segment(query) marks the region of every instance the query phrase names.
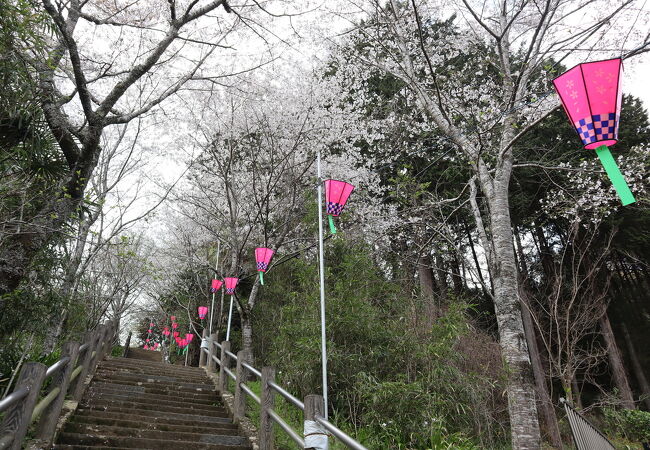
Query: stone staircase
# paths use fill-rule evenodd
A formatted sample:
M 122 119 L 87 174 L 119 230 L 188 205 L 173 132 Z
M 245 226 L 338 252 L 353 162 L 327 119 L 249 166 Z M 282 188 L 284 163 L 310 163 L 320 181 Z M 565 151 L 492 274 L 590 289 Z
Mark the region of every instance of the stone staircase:
M 58 436 L 54 449 L 116 449 L 120 448 L 157 449 L 217 449 L 228 450 L 251 449 L 249 441 L 242 436 L 230 417 L 215 389 L 214 385 L 202 369 L 170 365 L 154 361 L 160 358 L 160 353 L 131 348 L 129 358 L 111 358 L 100 363 L 93 379 L 77 409 L 64 426 Z

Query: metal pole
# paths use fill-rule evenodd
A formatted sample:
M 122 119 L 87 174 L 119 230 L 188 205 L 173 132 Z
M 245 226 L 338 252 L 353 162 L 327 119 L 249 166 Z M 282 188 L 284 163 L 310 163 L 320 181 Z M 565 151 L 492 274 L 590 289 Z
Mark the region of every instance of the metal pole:
M 226 341 L 229 341 L 230 330 L 231 326 L 231 322 L 233 306 L 233 297 L 231 294 L 230 303 L 229 312 L 227 328 Z
M 210 310 L 209 325 L 209 336 L 212 335 L 212 331 L 213 315 L 215 299 L 216 292 L 213 292 L 211 306 Z M 220 241 L 218 241 L 217 256 L 215 266 L 215 273 L 217 272 L 218 268 L 219 259 L 220 253 Z
M 318 189 L 318 202 L 319 234 L 319 264 L 320 286 L 321 331 L 322 351 L 322 377 L 323 389 L 324 411 L 324 418 L 328 419 L 327 371 L 326 339 L 325 318 L 325 286 L 324 263 L 323 215 L 322 190 L 321 168 L 320 157 L 320 151 L 317 151 L 317 167 Z

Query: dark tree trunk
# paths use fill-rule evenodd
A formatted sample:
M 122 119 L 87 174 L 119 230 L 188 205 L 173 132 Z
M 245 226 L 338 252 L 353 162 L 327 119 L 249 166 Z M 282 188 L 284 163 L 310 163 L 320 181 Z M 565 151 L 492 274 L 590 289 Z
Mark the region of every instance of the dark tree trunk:
M 601 333 L 605 341 L 609 363 L 614 383 L 618 390 L 624 407 L 628 409 L 635 409 L 634 401 L 631 389 L 629 384 L 621 354 L 615 339 L 607 313 L 606 311 L 600 319 Z
M 641 363 L 640 363 L 636 349 L 633 343 L 627 327 L 623 321 L 621 321 L 621 326 L 632 366 L 633 371 L 641 392 L 646 409 L 650 410 L 650 386 L 643 370 Z

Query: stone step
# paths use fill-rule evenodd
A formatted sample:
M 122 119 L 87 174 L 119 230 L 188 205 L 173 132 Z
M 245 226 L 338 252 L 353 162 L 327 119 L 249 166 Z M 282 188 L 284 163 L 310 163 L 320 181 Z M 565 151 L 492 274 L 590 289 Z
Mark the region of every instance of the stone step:
M 202 407 L 189 404 L 184 407 L 167 406 L 163 405 L 159 407 L 149 402 L 143 402 L 103 399 L 96 399 L 92 398 L 82 400 L 81 404 L 95 409 L 102 409 L 112 410 L 117 408 L 122 409 L 131 409 L 146 410 L 156 412 L 163 414 L 167 413 L 192 414 L 219 417 L 227 416 L 225 409 L 216 407 Z
M 177 397 L 165 395 L 153 395 L 141 394 L 133 392 L 123 392 L 111 390 L 93 388 L 89 389 L 85 396 L 89 401 L 95 399 L 104 399 L 130 401 L 141 403 L 145 403 L 160 406 L 185 407 L 190 404 L 196 407 L 204 407 L 208 408 L 215 407 L 223 407 L 222 403 L 218 401 L 215 394 L 212 400 L 198 399 L 187 399 L 183 397 Z
M 185 366 L 179 366 L 166 363 L 119 358 L 110 358 L 101 362 L 99 366 L 128 367 L 139 369 L 145 369 L 152 368 L 172 371 L 180 373 L 195 374 L 203 375 L 205 373 L 203 369 L 197 367 Z
M 212 426 L 216 424 L 231 424 L 232 420 L 228 417 L 205 416 L 190 414 L 166 413 L 162 414 L 157 411 L 122 409 L 114 408 L 109 411 L 102 409 L 91 409 L 82 407 L 76 410 L 74 417 L 86 417 L 116 419 L 142 422 L 144 417 L 148 421 L 152 421 L 167 424 L 190 425 L 194 423 L 198 423 L 202 426 Z
M 219 437 L 226 436 L 235 436 L 239 438 L 238 443 L 243 442 L 237 429 L 213 430 L 209 430 L 205 432 L 194 429 L 190 431 L 166 430 L 156 428 L 154 429 L 150 428 L 142 429 L 137 428 L 91 424 L 74 423 L 70 422 L 64 428 L 64 432 L 80 434 L 106 436 L 129 437 L 152 439 L 176 440 L 192 442 L 211 442 L 205 439 L 218 440 Z
M 82 434 L 64 432 L 59 434 L 58 443 L 71 445 L 116 447 L 159 450 L 175 450 L 182 448 L 197 450 L 247 450 L 251 448 L 243 437 L 235 436 L 202 436 L 200 441 L 190 441 L 159 439 L 138 438 L 119 436 L 93 436 Z
M 142 400 L 149 399 L 159 401 L 172 401 L 177 403 L 190 402 L 197 404 L 210 405 L 221 405 L 221 401 L 216 394 L 199 395 L 193 394 L 185 394 L 179 395 L 178 393 L 172 394 L 165 392 L 146 392 L 145 388 L 140 386 L 128 386 L 110 385 L 103 383 L 95 383 L 90 388 L 87 395 L 106 395 L 127 396 L 131 398 L 137 398 Z
M 95 382 L 91 385 L 91 389 L 95 389 L 99 391 L 156 395 L 167 397 L 180 398 L 190 401 L 191 400 L 196 400 L 211 401 L 219 398 L 217 394 L 214 390 L 210 392 L 202 391 L 188 391 L 168 390 L 158 386 L 152 387 L 114 383 L 104 382 Z
M 140 416 L 136 416 L 141 420 L 134 420 L 120 419 L 104 417 L 107 413 L 96 416 L 86 416 L 76 415 L 71 417 L 66 427 L 70 424 L 87 425 L 100 425 L 116 427 L 140 429 L 154 429 L 162 431 L 189 432 L 203 433 L 232 434 L 238 433 L 238 429 L 237 425 L 230 423 L 207 423 L 201 426 L 201 422 L 191 421 L 180 421 L 166 420 L 158 418 L 146 421 L 142 421 Z M 71 429 L 66 430 L 71 432 Z
M 147 374 L 161 374 L 178 377 L 179 378 L 196 378 L 205 379 L 207 374 L 203 371 L 199 372 L 170 369 L 166 365 L 154 366 L 146 366 L 142 367 L 138 366 L 133 367 L 129 366 L 112 364 L 102 364 L 98 366 L 98 370 L 102 371 L 119 372 L 144 373 Z
M 91 445 L 93 446 L 79 445 L 64 445 L 66 444 L 58 445 L 58 444 L 51 447 L 54 450 L 98 450 L 96 449 L 103 450 L 125 450 L 125 447 L 115 447 L 97 446 Z
M 158 411 L 147 409 L 125 408 L 115 406 L 108 408 L 105 406 L 98 405 L 90 407 L 80 405 L 85 410 L 92 410 L 99 413 L 115 413 L 140 416 L 140 421 L 144 418 L 157 417 L 163 415 L 168 418 L 182 420 L 194 420 L 206 422 L 221 422 L 225 419 L 230 420 L 229 416 L 225 413 L 218 415 L 207 415 L 195 413 L 185 413 L 165 411 Z
M 213 384 L 198 384 L 176 383 L 148 378 L 118 377 L 112 376 L 107 377 L 100 374 L 93 377 L 93 381 L 134 386 L 143 386 L 153 388 L 162 388 L 171 391 L 208 393 L 217 391 Z
M 160 374 L 139 374 L 125 371 L 115 372 L 108 372 L 99 370 L 94 374 L 98 379 L 105 378 L 117 379 L 136 382 L 161 383 L 194 386 L 212 386 L 212 381 L 206 377 L 205 378 L 185 379 L 177 377 Z

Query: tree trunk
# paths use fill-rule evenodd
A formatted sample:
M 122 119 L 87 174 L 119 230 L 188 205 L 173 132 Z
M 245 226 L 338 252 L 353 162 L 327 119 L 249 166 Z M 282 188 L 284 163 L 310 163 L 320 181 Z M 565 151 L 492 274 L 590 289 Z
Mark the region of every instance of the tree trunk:
M 418 276 L 425 311 L 427 329 L 429 329 L 433 322 L 439 315 L 439 310 L 435 298 L 436 281 L 431 266 L 431 258 L 427 255 L 425 256 L 421 256 L 418 260 Z
M 529 350 L 535 382 L 540 400 L 539 399 L 538 410 L 544 421 L 550 442 L 556 449 L 562 449 L 562 442 L 556 415 L 552 400 L 549 394 L 544 368 L 541 359 L 536 337 L 535 328 L 530 312 L 528 302 L 524 301 L 526 289 L 528 285 L 528 272 L 520 237 L 518 232 L 515 232 L 518 258 L 521 267 L 522 275 L 522 289 L 520 292 L 521 296 L 522 316 L 527 343 Z
M 634 400 L 628 380 L 620 351 L 616 343 L 614 334 L 606 311 L 600 319 L 601 333 L 605 341 L 607 353 L 614 382 L 618 390 L 624 407 L 628 409 L 635 409 Z
M 488 202 L 494 252 L 493 282 L 495 311 L 498 324 L 501 350 L 507 366 L 508 375 L 507 384 L 510 423 L 511 427 L 512 445 L 514 449 L 539 449 L 541 443 L 535 395 L 535 387 L 523 323 L 518 285 L 518 272 L 515 261 L 508 197 L 508 177 L 497 179 L 488 186 L 483 185 L 488 181 L 482 181 L 482 189 Z
M 649 384 L 639 360 L 637 353 L 626 325 L 621 320 L 621 325 L 624 337 L 632 365 L 633 370 L 643 397 L 646 407 L 650 412 L 650 384 Z

